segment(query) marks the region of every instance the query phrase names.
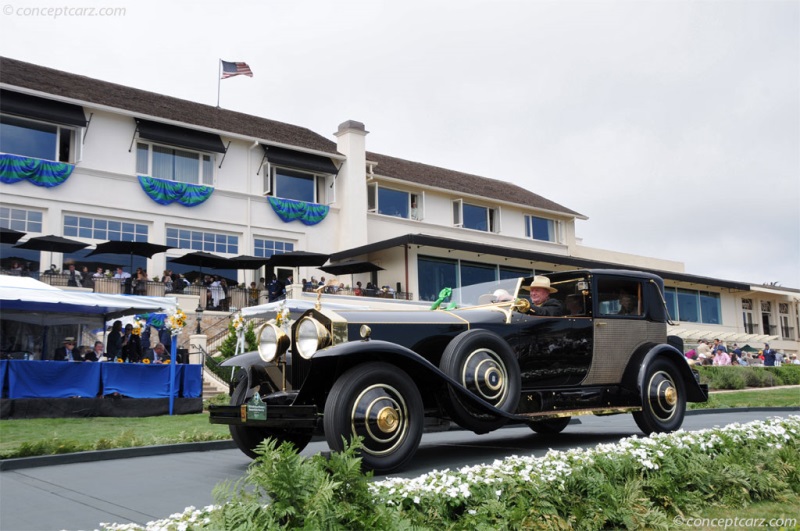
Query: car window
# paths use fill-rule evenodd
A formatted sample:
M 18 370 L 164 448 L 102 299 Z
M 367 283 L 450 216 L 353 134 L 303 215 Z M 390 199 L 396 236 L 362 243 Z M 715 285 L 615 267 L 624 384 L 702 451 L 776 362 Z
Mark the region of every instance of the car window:
M 639 317 L 643 315 L 642 294 L 642 287 L 639 281 L 627 279 L 601 278 L 598 282 L 598 295 L 599 299 L 598 308 L 599 314 L 605 316 L 634 317 Z

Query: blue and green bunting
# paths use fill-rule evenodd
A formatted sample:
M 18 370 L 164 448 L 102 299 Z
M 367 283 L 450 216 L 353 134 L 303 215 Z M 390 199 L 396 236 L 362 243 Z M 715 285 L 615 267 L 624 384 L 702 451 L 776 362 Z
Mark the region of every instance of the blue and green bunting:
M 154 201 L 162 205 L 168 205 L 176 201 L 183 206 L 192 207 L 202 204 L 210 197 L 214 190 L 212 187 L 159 179 L 150 177 L 140 176 L 138 178 L 143 190 Z
M 11 184 L 26 180 L 37 186 L 50 188 L 63 184 L 70 176 L 74 169 L 74 165 L 70 164 L 8 154 L 0 154 L 0 182 Z
M 324 220 L 329 211 L 329 206 L 324 205 L 274 197 L 270 196 L 268 199 L 270 204 L 277 215 L 286 223 L 297 220 L 308 226 L 314 225 Z

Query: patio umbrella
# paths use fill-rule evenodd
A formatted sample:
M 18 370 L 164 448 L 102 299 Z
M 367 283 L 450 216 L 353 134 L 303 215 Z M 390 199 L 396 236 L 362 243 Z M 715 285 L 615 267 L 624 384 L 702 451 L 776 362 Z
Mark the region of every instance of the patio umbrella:
M 15 244 L 20 238 L 27 233 L 18 231 L 8 228 L 0 227 L 0 244 Z
M 330 255 L 303 251 L 293 251 L 290 252 L 272 255 L 266 265 L 269 267 L 318 267 L 325 263 L 328 259 Z
M 240 255 L 230 259 L 236 269 L 248 269 L 253 270 L 258 269 L 268 263 L 269 258 L 251 256 L 249 255 Z
M 335 275 L 341 275 L 363 273 L 379 271 L 385 269 L 369 261 L 352 261 L 335 264 L 330 264 L 319 267 L 319 269 L 328 273 Z
M 90 245 L 76 240 L 69 239 L 54 235 L 43 236 L 31 238 L 25 242 L 14 246 L 16 248 L 44 251 L 49 251 L 51 256 L 51 261 L 53 252 L 66 253 L 71 253 L 85 248 Z
M 224 257 L 201 251 L 198 251 L 189 253 L 178 258 L 169 259 L 170 262 L 177 264 L 195 266 L 199 267 L 202 273 L 202 268 L 219 269 L 231 269 L 236 268 L 236 264 L 230 259 Z
M 150 258 L 155 254 L 162 253 L 169 249 L 175 248 L 171 246 L 146 242 L 124 241 L 108 241 L 97 245 L 95 249 L 86 256 L 102 254 L 130 254 L 130 266 L 131 272 L 133 267 L 133 255 Z

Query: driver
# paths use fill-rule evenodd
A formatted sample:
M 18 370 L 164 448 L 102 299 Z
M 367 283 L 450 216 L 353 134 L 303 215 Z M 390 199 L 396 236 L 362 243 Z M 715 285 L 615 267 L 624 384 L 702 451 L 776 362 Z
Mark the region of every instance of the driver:
M 564 316 L 564 310 L 561 302 L 555 299 L 550 299 L 550 294 L 557 292 L 557 289 L 550 287 L 550 278 L 543 276 L 535 276 L 530 286 L 523 286 L 522 289 L 530 292 L 530 298 L 532 302 L 530 313 L 543 316 Z

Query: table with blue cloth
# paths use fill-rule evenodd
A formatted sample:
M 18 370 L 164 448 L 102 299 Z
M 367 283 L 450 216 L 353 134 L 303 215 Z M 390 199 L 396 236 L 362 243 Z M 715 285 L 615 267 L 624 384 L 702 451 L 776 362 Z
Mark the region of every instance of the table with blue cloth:
M 170 366 L 166 364 L 134 364 L 130 363 L 11 360 L 1 360 L 0 365 L 0 376 L 2 380 L 3 398 L 15 399 L 30 398 L 91 398 L 113 394 L 134 398 L 170 398 Z M 198 364 L 180 364 L 175 367 L 174 391 L 179 398 L 198 398 L 202 396 L 202 366 Z

